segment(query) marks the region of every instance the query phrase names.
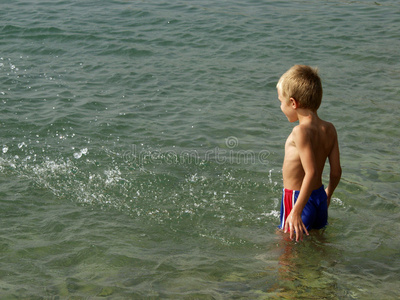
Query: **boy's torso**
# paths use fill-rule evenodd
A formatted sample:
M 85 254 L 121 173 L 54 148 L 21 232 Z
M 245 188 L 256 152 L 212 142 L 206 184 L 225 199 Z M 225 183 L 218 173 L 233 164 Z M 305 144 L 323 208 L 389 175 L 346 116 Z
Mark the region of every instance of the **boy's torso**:
M 318 118 L 318 119 L 305 125 L 297 125 L 287 139 L 285 145 L 285 156 L 282 170 L 284 187 L 293 190 L 300 190 L 301 185 L 305 174 L 300 157 L 298 149 L 296 146 L 293 136 L 295 130 L 302 130 L 307 138 L 308 136 L 307 143 L 311 143 L 311 149 L 314 160 L 316 172 L 317 172 L 318 180 L 313 188 L 316 189 L 322 185 L 322 174 L 326 159 L 332 150 L 335 139 L 335 130 L 332 124 Z

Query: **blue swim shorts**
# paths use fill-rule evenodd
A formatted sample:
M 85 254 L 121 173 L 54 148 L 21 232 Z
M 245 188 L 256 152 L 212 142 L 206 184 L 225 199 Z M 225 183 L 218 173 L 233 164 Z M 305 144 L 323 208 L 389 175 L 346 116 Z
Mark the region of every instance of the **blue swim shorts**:
M 307 229 L 307 230 L 316 229 L 321 229 L 327 225 L 328 212 L 327 197 L 323 184 L 321 187 L 317 189 L 312 192 L 308 201 L 303 210 L 302 215 L 302 220 Z M 284 229 L 285 222 L 293 207 L 297 200 L 300 191 L 285 189 L 283 189 L 283 193 L 282 198 L 280 216 L 280 224 L 279 228 Z

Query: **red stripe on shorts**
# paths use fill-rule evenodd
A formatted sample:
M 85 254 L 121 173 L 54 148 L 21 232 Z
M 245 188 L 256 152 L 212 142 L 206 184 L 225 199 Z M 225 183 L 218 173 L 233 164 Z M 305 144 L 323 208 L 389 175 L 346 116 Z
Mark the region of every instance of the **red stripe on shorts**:
M 285 224 L 286 220 L 292 209 L 294 204 L 294 198 L 293 200 L 294 192 L 293 190 L 285 189 L 284 190 L 284 199 L 283 197 L 284 205 L 284 218 L 283 227 Z M 289 227 L 288 229 L 288 233 L 290 231 Z

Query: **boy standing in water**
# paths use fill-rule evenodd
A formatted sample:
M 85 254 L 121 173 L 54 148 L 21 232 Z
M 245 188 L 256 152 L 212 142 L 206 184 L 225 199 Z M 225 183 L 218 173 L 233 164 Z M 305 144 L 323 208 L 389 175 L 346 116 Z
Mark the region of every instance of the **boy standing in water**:
M 296 234 L 296 241 L 302 240 L 304 231 L 308 236 L 308 230 L 322 228 L 327 225 L 328 209 L 332 195 L 341 177 L 341 169 L 337 134 L 335 128 L 331 123 L 324 121 L 318 117 L 317 112 L 322 100 L 322 88 L 321 81 L 316 69 L 302 65 L 295 65 L 282 75 L 277 85 L 278 97 L 281 103 L 281 109 L 291 123 L 299 120 L 299 125 L 294 127 L 285 144 L 285 154 L 282 171 L 284 188 L 281 206 L 280 227 L 285 233 L 289 231 L 291 240 Z M 329 184 L 325 190 L 322 184 L 322 174 L 327 157 L 330 165 L 330 171 Z

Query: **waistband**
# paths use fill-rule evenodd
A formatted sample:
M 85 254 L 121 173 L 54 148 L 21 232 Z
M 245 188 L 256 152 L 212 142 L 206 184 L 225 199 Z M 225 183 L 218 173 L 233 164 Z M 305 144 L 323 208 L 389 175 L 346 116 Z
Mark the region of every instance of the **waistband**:
M 311 195 L 317 195 L 321 193 L 322 192 L 326 193 L 325 192 L 325 189 L 323 184 L 321 187 L 312 191 Z M 297 190 L 292 190 L 283 188 L 283 192 L 292 192 L 297 193 L 295 192 L 299 193 L 301 191 Z

